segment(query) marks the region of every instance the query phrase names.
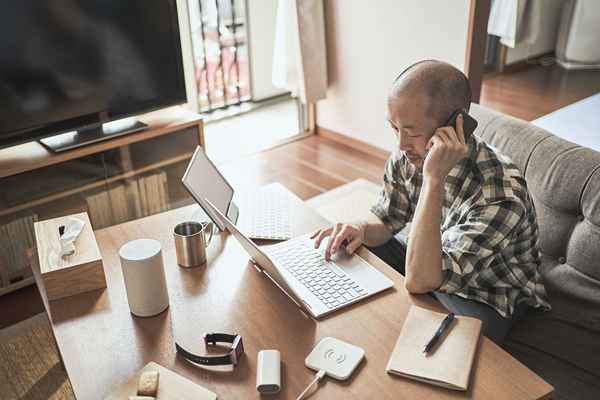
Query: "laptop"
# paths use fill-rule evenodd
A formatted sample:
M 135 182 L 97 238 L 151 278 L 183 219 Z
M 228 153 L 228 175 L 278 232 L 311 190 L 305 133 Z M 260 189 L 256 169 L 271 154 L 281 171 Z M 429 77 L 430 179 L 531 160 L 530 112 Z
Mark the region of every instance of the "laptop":
M 240 197 L 239 208 L 233 200 L 234 189 L 208 157 L 202 148 L 198 145 L 182 178 L 182 183 L 195 200 L 222 231 L 225 229 L 225 223 L 213 212 L 206 205 L 204 199 L 208 199 L 220 212 L 236 223 L 245 235 L 253 239 L 280 240 L 286 240 L 291 238 L 290 216 L 290 201 L 289 196 L 268 186 L 255 190 Z
M 205 199 L 205 203 L 211 211 L 224 221 L 226 227 L 239 242 L 249 255 L 254 263 L 267 276 L 302 310 L 317 319 L 394 286 L 392 281 L 357 255 L 347 256 L 343 250 L 335 255 L 332 261 L 326 262 L 323 249 L 315 249 L 313 240 L 307 234 L 278 244 L 260 248 L 238 229 L 234 223 L 229 219 L 209 201 Z M 320 247 L 324 248 L 325 240 Z

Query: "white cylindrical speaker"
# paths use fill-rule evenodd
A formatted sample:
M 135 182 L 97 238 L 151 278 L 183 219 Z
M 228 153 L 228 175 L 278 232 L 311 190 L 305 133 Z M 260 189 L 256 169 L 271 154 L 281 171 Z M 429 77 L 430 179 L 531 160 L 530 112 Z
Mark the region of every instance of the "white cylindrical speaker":
M 142 317 L 149 317 L 159 314 L 169 306 L 169 302 L 165 276 L 160 242 L 152 239 L 138 239 L 127 242 L 120 248 L 119 253 L 121 264 L 131 314 Z

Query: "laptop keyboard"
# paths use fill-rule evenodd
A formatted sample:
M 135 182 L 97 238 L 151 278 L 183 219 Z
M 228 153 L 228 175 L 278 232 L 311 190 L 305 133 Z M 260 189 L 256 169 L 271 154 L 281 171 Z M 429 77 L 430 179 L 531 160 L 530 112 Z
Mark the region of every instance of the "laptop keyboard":
M 316 249 L 307 243 L 295 241 L 289 242 L 290 246 L 279 246 L 269 249 L 268 254 L 281 266 L 285 268 L 311 292 L 323 302 L 327 307 L 331 309 L 352 301 L 364 295 L 368 292 L 363 288 L 347 274 L 333 262 L 325 260 L 321 250 Z
M 289 198 L 285 193 L 280 193 L 276 191 L 261 190 L 247 197 L 242 210 L 244 221 L 243 230 L 246 235 L 252 238 L 257 239 L 286 240 L 291 238 L 290 209 Z

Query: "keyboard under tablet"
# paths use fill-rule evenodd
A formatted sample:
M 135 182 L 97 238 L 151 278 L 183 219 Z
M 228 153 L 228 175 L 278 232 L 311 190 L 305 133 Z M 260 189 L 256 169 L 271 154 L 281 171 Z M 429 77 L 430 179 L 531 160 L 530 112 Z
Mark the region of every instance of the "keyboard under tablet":
M 291 238 L 290 207 L 290 200 L 288 195 L 284 192 L 273 190 L 259 190 L 259 191 L 245 197 L 241 209 L 241 230 L 249 237 L 255 239 L 287 240 Z

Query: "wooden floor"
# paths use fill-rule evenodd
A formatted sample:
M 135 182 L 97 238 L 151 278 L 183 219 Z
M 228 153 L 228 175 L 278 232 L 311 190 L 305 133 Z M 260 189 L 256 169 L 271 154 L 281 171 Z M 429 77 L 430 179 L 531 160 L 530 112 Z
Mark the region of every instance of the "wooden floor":
M 385 159 L 359 152 L 336 142 L 317 136 L 311 136 L 232 162 L 225 163 L 219 166 L 220 170 L 235 187 L 242 188 L 278 181 L 295 193 L 304 200 L 359 178 L 363 178 L 376 182 L 381 181 Z
M 556 65 L 545 67 L 538 65 L 532 65 L 518 71 L 486 75 L 483 80 L 480 104 L 504 113 L 529 121 L 537 118 L 599 92 L 600 92 L 600 70 L 576 71 L 568 71 Z
M 304 200 L 359 178 L 363 178 L 377 183 L 381 181 L 385 159 L 357 151 L 346 146 L 318 136 L 311 136 L 234 161 L 226 162 L 219 165 L 220 170 L 233 185 L 240 188 L 270 183 L 278 181 Z M 34 285 L 0 297 L 0 328 L 9 326 L 43 311 L 43 305 Z

